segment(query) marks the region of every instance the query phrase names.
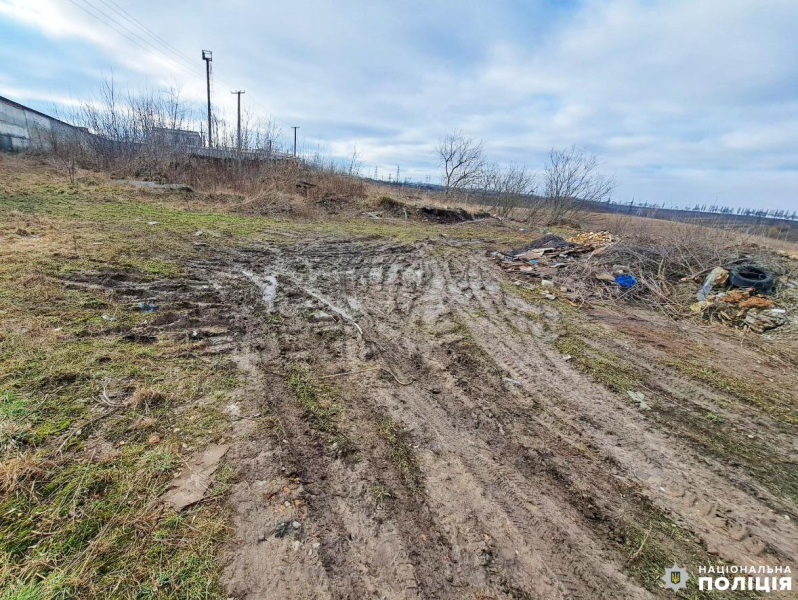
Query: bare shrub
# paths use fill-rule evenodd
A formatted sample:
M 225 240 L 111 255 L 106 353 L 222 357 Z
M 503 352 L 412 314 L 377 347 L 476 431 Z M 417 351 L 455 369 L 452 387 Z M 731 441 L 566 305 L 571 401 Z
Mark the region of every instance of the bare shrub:
M 525 197 L 534 194 L 535 188 L 535 181 L 534 174 L 525 167 L 514 163 L 505 167 L 493 162 L 486 162 L 480 171 L 478 183 L 471 199 L 494 207 L 501 217 L 508 217 L 522 202 Z
M 620 294 L 628 295 L 673 315 L 684 315 L 694 300 L 695 287 L 678 285 L 684 281 L 698 281 L 716 266 L 727 265 L 744 257 L 756 256 L 758 261 L 764 260 L 755 246 L 743 243 L 742 237 L 723 231 L 686 223 L 651 221 L 625 216 L 616 220 L 612 232 L 620 239 L 611 245 L 590 255 L 586 260 L 577 261 L 566 267 L 564 274 L 575 293 L 585 299 L 592 297 L 616 297 Z M 612 272 L 619 269 L 634 275 L 639 285 L 626 292 L 597 280 L 595 273 Z
M 81 132 L 64 127 L 53 127 L 38 134 L 40 146 L 45 149 L 45 153 L 51 163 L 57 168 L 66 172 L 71 183 L 75 183 L 77 173 L 80 165 L 87 163 L 87 137 Z
M 610 199 L 615 186 L 614 180 L 601 174 L 598 170 L 599 164 L 596 156 L 572 145 L 571 149 L 561 150 L 552 149 L 547 163 L 544 169 L 544 192 L 548 202 L 550 213 L 549 220 L 551 224 L 567 220 L 572 220 L 581 212 L 585 210 L 584 202 L 602 202 Z

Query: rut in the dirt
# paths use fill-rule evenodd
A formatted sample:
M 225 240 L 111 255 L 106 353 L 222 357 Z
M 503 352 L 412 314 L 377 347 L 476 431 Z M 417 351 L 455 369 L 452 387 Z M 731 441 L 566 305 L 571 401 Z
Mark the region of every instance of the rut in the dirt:
M 415 246 L 317 240 L 296 248 L 265 249 L 235 255 L 231 261 L 205 264 L 219 290 L 248 315 L 249 368 L 260 385 L 259 407 L 274 420 L 269 431 L 251 431 L 233 452 L 241 467 L 241 480 L 233 494 L 237 532 L 228 556 L 227 585 L 235 597 L 428 597 L 634 598 L 661 593 L 639 560 L 638 535 L 648 529 L 644 542 L 677 560 L 700 557 L 744 564 L 783 564 L 798 556 L 794 522 L 774 517 L 769 507 L 781 502 L 750 478 L 730 475 L 728 467 L 662 428 L 630 404 L 575 370 L 550 346 L 561 316 L 555 308 L 529 303 L 505 292 L 500 273 L 469 251 L 430 243 Z M 288 371 L 299 366 L 315 376 L 370 369 L 363 373 L 331 379 L 338 394 L 340 440 L 313 423 L 288 383 Z M 396 458 L 397 447 L 384 435 L 384 422 L 396 423 L 417 456 L 417 472 L 409 475 Z M 298 524 L 288 536 L 275 535 L 277 525 L 286 521 Z M 680 537 L 661 531 L 663 522 L 686 533 Z M 343 453 L 342 439 L 352 443 Z

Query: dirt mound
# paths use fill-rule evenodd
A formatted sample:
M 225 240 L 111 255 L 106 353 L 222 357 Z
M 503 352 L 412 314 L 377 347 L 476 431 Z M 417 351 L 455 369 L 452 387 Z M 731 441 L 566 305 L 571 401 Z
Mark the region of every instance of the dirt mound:
M 547 234 L 537 239 L 536 239 L 520 248 L 512 250 L 510 254 L 520 254 L 534 249 L 543 248 L 567 248 L 577 245 L 566 241 L 563 237 L 552 234 Z
M 483 212 L 472 213 L 462 208 L 452 207 L 424 206 L 417 206 L 397 200 L 387 196 L 382 196 L 379 201 L 379 207 L 390 214 L 394 216 L 405 218 L 410 218 L 414 217 L 440 223 L 458 223 L 470 221 L 481 218 L 487 218 L 491 216 L 489 213 Z

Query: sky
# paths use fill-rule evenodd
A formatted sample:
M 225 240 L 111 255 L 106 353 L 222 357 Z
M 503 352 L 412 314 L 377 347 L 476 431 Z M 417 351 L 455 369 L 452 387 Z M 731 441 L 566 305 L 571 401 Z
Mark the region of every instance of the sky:
M 274 120 L 288 142 L 292 125 L 299 126 L 299 149 L 344 159 L 356 149 L 365 174 L 383 177 L 400 167 L 402 179 L 440 182 L 440 169 L 434 151 L 437 140 L 455 129 L 483 141 L 488 158 L 502 164 L 523 164 L 539 171 L 552 148 L 581 147 L 599 156 L 602 170 L 618 182 L 613 198 L 677 206 L 720 205 L 798 210 L 798 0 L 532 0 L 342 1 L 296 0 L 290 2 L 182 0 L 0 0 L 0 95 L 46 112 L 63 111 L 95 93 L 100 82 L 112 75 L 116 85 L 130 89 L 180 87 L 183 97 L 204 103 L 205 83 L 201 49 L 213 50 L 214 109 L 229 118 L 235 111 L 234 89 L 246 90 L 241 103 L 252 116 Z M 161 44 L 125 16 L 134 18 L 170 45 Z

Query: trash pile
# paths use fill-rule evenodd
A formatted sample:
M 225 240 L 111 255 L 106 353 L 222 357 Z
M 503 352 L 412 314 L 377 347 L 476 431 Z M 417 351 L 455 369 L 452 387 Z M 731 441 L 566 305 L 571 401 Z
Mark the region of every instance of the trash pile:
M 754 264 L 733 265 L 729 270 L 722 267 L 716 267 L 710 272 L 696 296 L 697 301 L 690 307 L 692 312 L 699 314 L 706 320 L 713 320 L 760 333 L 783 325 L 787 320 L 786 309 L 778 307 L 774 301 L 765 295 L 773 292 L 775 287 L 775 277 L 772 273 Z
M 552 234 L 548 234 L 519 249 L 513 250 L 508 253 L 496 251 L 492 253 L 491 257 L 503 270 L 544 280 L 551 280 L 560 269 L 589 254 L 592 255 L 613 243 L 613 238 L 609 232 L 586 232 L 575 235 L 567 239 Z M 624 279 L 625 286 L 630 287 L 636 283 Z M 612 280 L 620 285 L 624 285 L 616 281 L 614 276 L 610 276 Z
M 607 231 L 602 231 L 598 232 L 583 232 L 567 238 L 568 242 L 577 244 L 588 245 L 598 248 L 607 246 L 611 244 L 615 241 L 611 234 Z

